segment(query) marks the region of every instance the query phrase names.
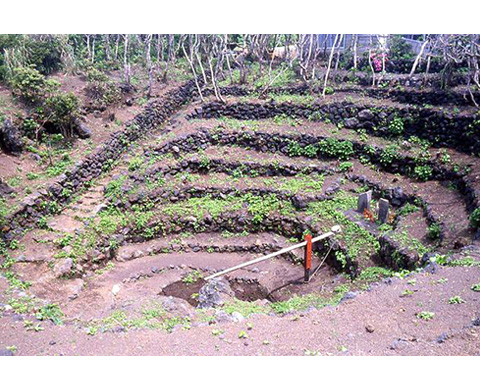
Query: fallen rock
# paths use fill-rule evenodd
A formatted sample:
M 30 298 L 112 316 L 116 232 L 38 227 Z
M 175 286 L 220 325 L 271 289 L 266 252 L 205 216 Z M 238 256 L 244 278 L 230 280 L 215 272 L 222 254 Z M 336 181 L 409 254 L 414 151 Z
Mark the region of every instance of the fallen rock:
M 193 317 L 195 312 L 191 305 L 190 305 L 183 299 L 171 296 L 164 297 L 163 295 L 158 298 L 162 301 L 162 307 L 168 312 L 176 317 Z
M 1 177 L 0 179 L 0 196 L 4 196 L 9 194 L 13 192 L 15 191 L 12 188 L 2 181 Z
M 395 340 L 390 347 L 391 350 L 401 350 L 403 349 L 408 345 L 408 341 L 404 339 L 400 338 L 396 340 Z
M 11 153 L 15 155 L 19 155 L 23 150 L 22 133 L 19 129 L 12 124 L 10 120 L 6 119 L 3 124 L 0 128 L 0 145 L 7 153 Z
M 96 215 L 107 208 L 108 207 L 107 204 L 103 203 L 101 204 L 100 204 L 96 206 L 95 207 L 93 211 L 93 214 Z
M 83 290 L 84 282 L 82 279 L 76 279 L 72 281 L 68 287 L 69 294 L 68 297 L 71 301 L 77 298 L 82 290 Z
M 229 299 L 235 295 L 228 282 L 223 278 L 216 278 L 211 280 L 200 289 L 198 299 L 199 303 L 198 308 L 208 308 L 217 307 L 223 305 L 225 301 Z
M 365 327 L 366 331 L 369 333 L 373 333 L 375 330 L 373 326 L 369 324 L 368 323 Z
M 70 273 L 73 265 L 73 259 L 71 258 L 63 258 L 58 261 L 55 265 L 53 269 L 53 270 L 55 277 L 59 278 L 66 275 Z
M 76 125 L 76 132 L 79 137 L 79 138 L 84 139 L 90 138 L 92 135 L 92 131 L 82 123 L 81 122 L 77 122 Z
M 231 316 L 232 316 L 233 323 L 234 322 L 242 322 L 246 319 L 245 318 L 241 313 L 237 312 L 233 312 Z
M 368 109 L 363 109 L 365 110 L 361 110 L 358 114 L 358 118 L 361 120 L 365 120 L 368 121 L 372 119 L 373 119 L 373 115 L 371 111 Z

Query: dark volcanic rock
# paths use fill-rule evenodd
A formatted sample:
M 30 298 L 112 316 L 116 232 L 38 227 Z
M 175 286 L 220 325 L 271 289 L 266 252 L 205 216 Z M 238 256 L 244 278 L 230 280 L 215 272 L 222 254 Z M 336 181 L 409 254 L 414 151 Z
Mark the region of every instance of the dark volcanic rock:
M 3 196 L 7 195 L 13 192 L 14 190 L 1 180 L 1 177 L 0 179 L 0 197 Z
M 234 293 L 229 284 L 225 279 L 221 278 L 216 278 L 211 280 L 200 289 L 198 299 L 199 303 L 198 308 L 208 308 L 221 306 L 225 301 L 227 299 L 234 296 Z
M 92 134 L 92 131 L 82 123 L 81 122 L 77 122 L 76 125 L 77 125 L 76 130 L 77 135 L 78 133 L 79 138 L 83 139 L 90 138 Z
M 15 155 L 19 155 L 23 149 L 23 143 L 21 138 L 22 136 L 22 132 L 12 124 L 10 120 L 6 119 L 0 127 L 0 145 L 6 152 L 11 153 Z

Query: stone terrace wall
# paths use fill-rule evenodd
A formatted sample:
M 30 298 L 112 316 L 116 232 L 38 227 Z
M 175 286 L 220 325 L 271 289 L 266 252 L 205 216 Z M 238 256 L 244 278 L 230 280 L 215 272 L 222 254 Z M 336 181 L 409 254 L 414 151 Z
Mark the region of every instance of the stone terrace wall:
M 218 118 L 223 116 L 243 120 L 266 119 L 280 115 L 317 120 L 328 120 L 352 129 L 363 128 L 373 135 L 390 136 L 388 125 L 395 117 L 403 118 L 405 126 L 404 134 L 405 138 L 415 135 L 430 141 L 435 147 L 451 147 L 466 153 L 480 153 L 480 117 L 476 115 L 456 115 L 452 113 L 426 108 L 400 107 L 378 107 L 370 105 L 347 102 L 317 103 L 306 105 L 287 103 L 278 103 L 271 101 L 264 103 L 246 103 L 224 104 L 220 102 L 210 102 L 195 110 L 188 118 Z
M 127 124 L 124 130 L 114 133 L 103 145 L 99 147 L 84 160 L 77 163 L 71 171 L 58 177 L 57 181 L 44 190 L 34 193 L 22 202 L 19 209 L 7 218 L 3 231 L 4 239 L 10 240 L 18 234 L 25 228 L 35 226 L 43 216 L 53 214 L 61 209 L 61 205 L 66 204 L 74 194 L 86 186 L 91 181 L 109 169 L 130 143 L 138 139 L 143 135 L 163 123 L 182 105 L 189 101 L 194 93 L 195 87 L 194 81 L 189 81 L 171 92 L 165 97 L 149 103 L 143 111 Z
M 467 106 L 473 106 L 474 104 L 470 95 L 467 90 L 461 92 L 441 89 L 435 90 L 430 90 L 406 89 L 399 85 L 393 88 L 381 88 L 373 87 L 367 88 L 353 85 L 348 87 L 342 86 L 334 90 L 338 92 L 343 92 L 362 93 L 374 98 L 384 98 L 407 104 L 426 105 L 444 105 Z M 320 96 L 322 92 L 322 88 L 315 86 L 312 88 L 305 84 L 298 84 L 284 87 L 269 88 L 268 93 L 273 94 L 316 95 Z M 260 91 L 251 88 L 247 88 L 237 85 L 234 85 L 220 88 L 220 93 L 225 96 L 238 96 L 242 97 L 256 94 Z M 480 93 L 473 93 L 475 101 L 480 102 Z M 207 89 L 205 95 L 209 94 L 213 95 L 213 90 Z

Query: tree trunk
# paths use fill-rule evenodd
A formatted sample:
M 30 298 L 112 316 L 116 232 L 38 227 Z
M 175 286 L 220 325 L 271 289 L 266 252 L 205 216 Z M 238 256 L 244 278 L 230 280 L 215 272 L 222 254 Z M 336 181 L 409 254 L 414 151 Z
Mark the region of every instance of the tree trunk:
M 410 79 L 411 78 L 415 72 L 416 69 L 425 49 L 425 48 L 429 41 L 428 36 L 427 39 L 425 41 L 422 45 L 420 51 L 415 60 L 409 75 Z
M 336 34 L 335 39 L 330 52 L 328 64 L 324 82 L 322 96 L 325 97 L 327 84 L 332 62 L 335 49 L 339 37 L 340 35 L 340 42 L 344 34 Z
M 111 35 L 107 34 L 105 36 L 105 41 L 106 55 L 107 61 L 111 61 L 110 41 L 110 36 Z
M 129 35 L 125 33 L 124 38 L 124 80 L 125 84 L 130 85 L 130 67 L 128 59 L 128 55 Z
M 151 59 L 151 46 L 152 34 L 148 34 L 146 40 L 146 49 L 145 47 L 146 53 L 145 52 L 146 59 L 146 63 L 149 75 L 149 79 L 148 90 L 147 95 L 150 97 L 152 93 L 153 83 L 153 67 Z

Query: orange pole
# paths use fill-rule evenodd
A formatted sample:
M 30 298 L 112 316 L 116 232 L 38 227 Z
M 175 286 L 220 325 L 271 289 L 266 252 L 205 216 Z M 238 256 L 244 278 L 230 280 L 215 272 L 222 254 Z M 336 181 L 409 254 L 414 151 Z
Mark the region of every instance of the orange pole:
M 306 244 L 305 248 L 304 267 L 305 271 L 304 282 L 308 282 L 310 278 L 310 274 L 312 257 L 312 236 L 308 233 L 305 237 Z

